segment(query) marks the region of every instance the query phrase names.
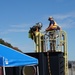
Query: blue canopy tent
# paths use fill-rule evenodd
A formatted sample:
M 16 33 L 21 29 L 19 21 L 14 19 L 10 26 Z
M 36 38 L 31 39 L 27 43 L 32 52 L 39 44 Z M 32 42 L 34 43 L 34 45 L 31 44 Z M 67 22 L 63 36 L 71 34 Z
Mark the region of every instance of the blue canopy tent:
M 38 64 L 38 59 L 35 58 L 22 53 L 12 49 L 6 46 L 0 44 L 0 66 L 7 67 L 20 66 L 25 65 L 23 66 L 36 65 Z

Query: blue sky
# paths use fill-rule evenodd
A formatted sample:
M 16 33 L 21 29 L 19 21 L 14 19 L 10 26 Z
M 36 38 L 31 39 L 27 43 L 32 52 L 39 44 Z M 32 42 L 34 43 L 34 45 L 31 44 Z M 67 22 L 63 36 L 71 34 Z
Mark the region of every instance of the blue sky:
M 40 22 L 44 23 L 43 24 L 43 29 L 42 27 L 43 31 L 47 27 L 49 23 L 48 18 L 49 16 L 53 16 L 54 18 L 57 22 L 62 28 L 64 30 L 67 32 L 68 44 L 68 52 L 69 60 L 75 60 L 75 41 L 74 37 L 75 33 L 75 0 L 1 0 L 0 3 L 0 38 L 1 38 L 7 42 L 11 43 L 12 45 L 17 47 L 23 51 L 24 52 L 33 52 L 34 50 L 33 42 L 32 40 L 28 38 L 28 31 L 31 26 L 35 25 L 35 23 Z

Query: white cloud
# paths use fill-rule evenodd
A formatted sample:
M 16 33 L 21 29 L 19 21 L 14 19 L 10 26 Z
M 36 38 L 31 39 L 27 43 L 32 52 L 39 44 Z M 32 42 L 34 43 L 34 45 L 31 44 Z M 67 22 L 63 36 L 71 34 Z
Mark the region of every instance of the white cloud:
M 54 18 L 61 20 L 72 18 L 75 18 L 75 12 L 69 12 L 71 13 L 63 14 L 56 14 L 54 16 L 53 14 Z
M 62 14 L 57 14 L 53 16 L 59 25 L 64 28 L 75 28 L 75 12 L 70 12 L 72 13 Z
M 0 35 L 7 34 L 9 33 L 5 31 L 0 31 Z
M 15 33 L 13 32 L 17 33 L 20 32 L 18 33 L 23 32 L 21 33 L 25 32 L 28 32 L 28 28 L 27 30 L 25 29 L 7 29 L 4 31 L 0 31 L 0 35 L 5 35 L 11 33 Z
M 29 28 L 28 30 L 29 26 L 29 24 L 21 24 L 17 25 L 9 25 L 9 27 L 8 28 L 4 30 L 5 29 L 1 30 L 0 31 L 0 35 L 4 35 L 12 32 L 18 33 L 19 32 L 28 32 Z
M 24 29 L 9 29 L 8 32 L 28 32 L 28 30 Z
M 11 28 L 25 28 L 29 26 L 28 24 L 23 24 L 19 25 L 10 25 Z

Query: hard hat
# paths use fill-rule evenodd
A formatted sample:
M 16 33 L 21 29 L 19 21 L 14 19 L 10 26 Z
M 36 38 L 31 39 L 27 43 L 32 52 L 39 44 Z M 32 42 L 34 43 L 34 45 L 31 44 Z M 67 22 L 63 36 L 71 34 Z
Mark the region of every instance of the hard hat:
M 53 19 L 52 15 L 51 17 L 50 15 L 49 18 Z
M 48 20 L 53 19 L 53 17 L 51 16 L 49 16 Z

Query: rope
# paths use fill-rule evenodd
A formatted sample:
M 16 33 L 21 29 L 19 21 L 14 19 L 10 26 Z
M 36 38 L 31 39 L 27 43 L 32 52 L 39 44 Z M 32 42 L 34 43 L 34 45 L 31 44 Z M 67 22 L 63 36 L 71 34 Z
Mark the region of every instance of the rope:
M 53 75 L 51 73 L 50 62 L 49 52 L 47 52 L 47 56 L 48 62 L 48 67 L 49 75 Z

